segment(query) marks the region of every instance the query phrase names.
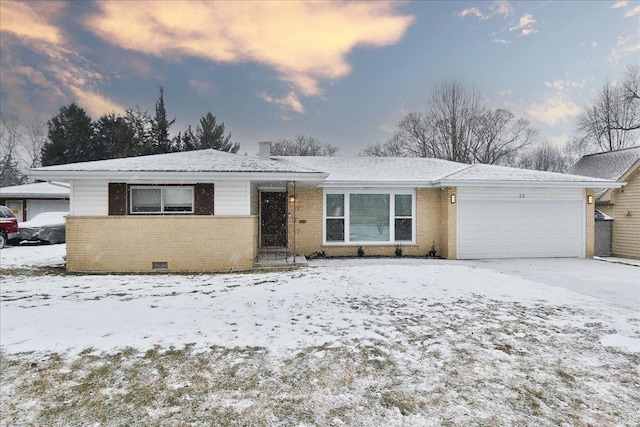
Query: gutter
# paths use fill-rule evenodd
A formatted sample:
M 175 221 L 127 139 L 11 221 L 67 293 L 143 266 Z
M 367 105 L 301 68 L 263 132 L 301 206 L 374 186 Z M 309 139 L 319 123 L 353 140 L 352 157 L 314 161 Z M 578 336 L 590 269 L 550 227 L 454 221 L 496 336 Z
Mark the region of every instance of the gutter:
M 154 181 L 177 182 L 201 182 L 224 181 L 255 180 L 266 181 L 322 181 L 329 175 L 321 172 L 237 172 L 231 171 L 227 172 L 221 171 L 212 172 L 202 171 L 79 171 L 55 171 L 31 170 L 27 175 L 34 178 L 51 181 L 58 180 L 66 181 L 75 180 L 101 180 L 133 182 L 150 182 Z

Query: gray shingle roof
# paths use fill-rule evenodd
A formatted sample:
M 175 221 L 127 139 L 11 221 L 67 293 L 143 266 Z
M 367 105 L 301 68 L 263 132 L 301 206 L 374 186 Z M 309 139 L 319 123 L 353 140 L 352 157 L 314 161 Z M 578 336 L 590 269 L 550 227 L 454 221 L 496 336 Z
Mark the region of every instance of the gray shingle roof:
M 44 167 L 35 170 L 39 171 L 118 172 L 130 171 L 147 172 L 269 172 L 316 172 L 311 170 L 293 166 L 292 164 L 283 164 L 272 160 L 234 154 L 212 149 L 170 153 L 105 160 L 76 163 Z
M 637 146 L 619 150 L 601 153 L 587 155 L 581 158 L 572 168 L 570 172 L 574 174 L 613 180 L 619 180 L 640 158 L 640 146 Z

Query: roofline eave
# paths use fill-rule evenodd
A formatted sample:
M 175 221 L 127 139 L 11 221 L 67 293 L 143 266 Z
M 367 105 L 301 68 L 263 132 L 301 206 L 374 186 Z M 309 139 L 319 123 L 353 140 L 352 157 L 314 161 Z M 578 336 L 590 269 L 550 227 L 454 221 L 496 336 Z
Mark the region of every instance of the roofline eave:
M 435 183 L 435 187 L 485 187 L 489 186 L 494 187 L 550 187 L 573 188 L 620 188 L 626 184 L 626 182 L 608 181 L 558 181 L 502 180 L 442 180 Z
M 200 171 L 196 172 L 186 171 L 71 171 L 54 171 L 32 170 L 28 172 L 28 176 L 35 179 L 68 181 L 77 180 L 106 180 L 116 182 L 147 182 L 152 181 L 175 182 L 201 182 L 224 181 L 253 181 L 257 180 L 264 181 L 322 181 L 329 175 L 322 172 L 235 172 L 214 172 Z

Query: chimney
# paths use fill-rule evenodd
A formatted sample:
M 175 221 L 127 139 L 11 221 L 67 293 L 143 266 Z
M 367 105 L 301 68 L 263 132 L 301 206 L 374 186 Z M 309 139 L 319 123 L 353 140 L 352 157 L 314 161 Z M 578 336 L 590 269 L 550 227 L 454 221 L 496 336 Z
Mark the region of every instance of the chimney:
M 261 141 L 259 142 L 259 146 L 258 157 L 261 158 L 266 159 L 270 159 L 271 155 L 271 142 L 265 141 Z

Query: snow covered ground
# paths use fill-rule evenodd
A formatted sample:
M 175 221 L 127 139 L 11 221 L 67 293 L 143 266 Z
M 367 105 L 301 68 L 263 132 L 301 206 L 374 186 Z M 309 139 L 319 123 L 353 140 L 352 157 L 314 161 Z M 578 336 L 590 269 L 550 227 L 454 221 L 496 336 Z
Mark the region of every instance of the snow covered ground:
M 64 245 L 4 248 L 0 253 L 1 279 L 0 342 L 2 349 L 2 425 L 28 424 L 45 425 L 120 425 L 124 424 L 169 425 L 491 425 L 639 425 L 637 403 L 640 399 L 640 315 L 638 307 L 640 268 L 591 260 L 519 260 L 462 262 L 407 259 L 320 260 L 303 269 L 285 272 L 207 275 L 70 275 L 36 268 L 63 264 Z

